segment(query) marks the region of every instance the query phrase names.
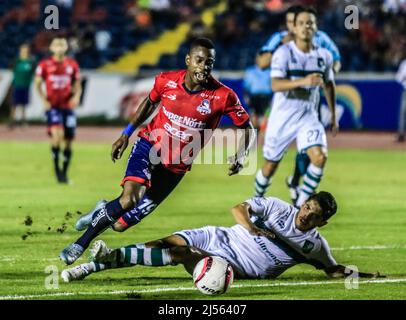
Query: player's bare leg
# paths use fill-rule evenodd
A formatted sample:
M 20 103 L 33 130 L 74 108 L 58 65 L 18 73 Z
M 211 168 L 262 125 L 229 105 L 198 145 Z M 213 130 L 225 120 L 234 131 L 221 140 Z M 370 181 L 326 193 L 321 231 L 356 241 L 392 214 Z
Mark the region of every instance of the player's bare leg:
M 143 184 L 129 180 L 125 182 L 122 193 L 120 197 L 105 204 L 99 210 L 92 212 L 91 223 L 83 235 L 74 243 L 65 248 L 60 254 L 60 258 L 68 265 L 73 263 L 82 255 L 84 251 L 89 245 L 93 239 L 103 232 L 125 213 L 135 206 L 145 194 L 146 188 Z
M 271 179 L 272 177 L 275 173 L 277 169 L 279 162 L 275 162 L 267 160 L 265 160 L 265 162 L 263 166 L 257 173 L 255 179 L 255 196 L 259 197 L 263 197 L 271 183 Z
M 304 176 L 302 185 L 301 185 L 298 199 L 295 206 L 301 206 L 316 190 L 321 180 L 323 173 L 325 164 L 327 160 L 327 152 L 323 148 L 319 146 L 308 148 L 307 153 L 310 159 L 310 163 Z
M 61 182 L 62 172 L 60 168 L 59 161 L 60 147 L 63 141 L 64 137 L 64 133 L 62 128 L 58 126 L 54 126 L 50 128 L 51 144 L 51 148 L 54 164 L 55 175 L 56 175 L 58 182 Z

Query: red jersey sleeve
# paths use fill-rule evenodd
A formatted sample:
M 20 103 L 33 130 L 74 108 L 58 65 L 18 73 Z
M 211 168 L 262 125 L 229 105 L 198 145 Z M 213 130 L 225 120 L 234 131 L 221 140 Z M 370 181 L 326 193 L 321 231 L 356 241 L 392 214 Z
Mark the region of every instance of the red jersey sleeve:
M 227 97 L 226 105 L 224 110 L 224 114 L 229 116 L 232 120 L 235 126 L 239 127 L 245 124 L 249 120 L 249 116 L 248 114 L 243 107 L 238 97 L 234 92 L 230 92 Z
M 76 61 L 72 61 L 72 66 L 73 70 L 72 77 L 73 80 L 80 80 L 81 77 L 80 70 L 78 63 Z
M 154 85 L 151 91 L 150 90 L 149 99 L 152 101 L 150 102 L 156 103 L 160 101 L 161 99 L 161 95 L 164 87 L 164 83 L 165 83 L 161 72 L 160 74 L 155 77 L 155 80 Z
M 44 61 L 41 61 L 37 66 L 35 71 L 35 75 L 40 77 L 44 79 L 45 79 L 45 65 Z

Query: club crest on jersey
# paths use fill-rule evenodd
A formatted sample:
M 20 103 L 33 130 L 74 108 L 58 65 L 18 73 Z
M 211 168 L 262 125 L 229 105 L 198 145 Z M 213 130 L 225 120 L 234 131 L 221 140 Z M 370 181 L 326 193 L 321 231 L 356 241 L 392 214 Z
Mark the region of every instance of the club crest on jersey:
M 310 241 L 306 240 L 303 246 L 302 251 L 307 254 L 308 252 L 309 254 L 314 247 L 314 243 Z
M 209 100 L 206 99 L 201 102 L 201 104 L 197 107 L 197 111 L 203 115 L 206 115 L 211 113 L 210 104 Z
M 318 67 L 321 68 L 325 67 L 325 63 L 323 59 L 322 58 L 318 58 L 317 63 L 318 63 Z

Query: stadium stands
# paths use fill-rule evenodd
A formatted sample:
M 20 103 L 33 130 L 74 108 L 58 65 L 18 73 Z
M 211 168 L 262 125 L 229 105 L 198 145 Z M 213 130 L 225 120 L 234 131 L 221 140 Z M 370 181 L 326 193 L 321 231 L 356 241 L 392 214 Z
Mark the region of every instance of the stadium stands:
M 206 35 L 214 39 L 217 47 L 218 55 L 216 65 L 217 69 L 234 70 L 241 70 L 252 64 L 256 52 L 272 33 L 283 28 L 284 17 L 283 12 L 287 5 L 296 2 L 315 5 L 319 12 L 320 29 L 326 31 L 336 42 L 342 54 L 343 71 L 395 71 L 406 50 L 406 7 L 394 6 L 391 1 L 381 0 L 367 2 L 358 0 L 352 2 L 360 8 L 360 21 L 358 30 L 348 30 L 343 26 L 346 16 L 343 2 L 336 0 L 322 1 L 310 0 L 304 1 L 206 0 L 192 1 L 186 0 L 150 1 L 136 0 L 12 0 L 0 1 L 0 42 L 8 44 L 0 51 L 0 68 L 10 67 L 17 53 L 18 46 L 25 42 L 32 43 L 34 53 L 38 59 L 46 55 L 48 42 L 56 30 L 45 30 L 43 22 L 45 18 L 44 9 L 46 5 L 57 4 L 60 11 L 60 33 L 66 34 L 69 38 L 72 53 L 84 69 L 93 69 L 116 60 L 128 51 L 137 49 L 139 45 L 155 39 L 165 31 L 173 29 L 182 22 L 187 22 L 193 25 L 187 38 L 180 47 L 177 54 L 163 54 L 156 66 L 144 65 L 141 69 L 172 69 L 182 67 L 190 38 L 200 35 Z M 217 15 L 214 23 L 210 28 L 202 22 L 201 12 L 221 2 L 227 2 L 227 10 Z

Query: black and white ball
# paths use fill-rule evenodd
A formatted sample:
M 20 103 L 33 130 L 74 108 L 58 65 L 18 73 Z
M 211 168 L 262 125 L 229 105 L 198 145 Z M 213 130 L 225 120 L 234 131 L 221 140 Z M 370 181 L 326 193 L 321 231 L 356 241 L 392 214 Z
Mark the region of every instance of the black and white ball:
M 216 256 L 209 256 L 199 261 L 195 267 L 193 273 L 193 277 L 194 283 L 197 289 L 204 294 L 209 295 L 216 295 L 225 293 L 232 283 L 234 278 L 234 273 L 232 268 L 230 264 L 224 259 L 220 257 Z

